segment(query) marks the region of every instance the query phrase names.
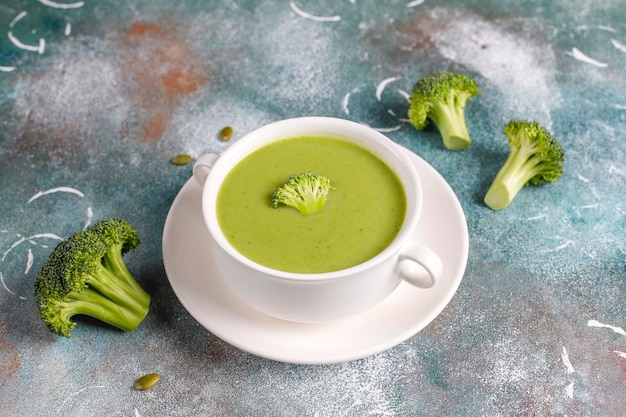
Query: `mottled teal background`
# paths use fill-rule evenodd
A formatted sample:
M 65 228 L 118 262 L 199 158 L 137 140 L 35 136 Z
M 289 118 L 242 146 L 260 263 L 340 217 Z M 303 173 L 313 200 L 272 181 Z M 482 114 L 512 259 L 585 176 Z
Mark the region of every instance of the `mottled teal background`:
M 309 1 L 84 1 L 81 7 L 62 9 L 37 0 L 4 0 L 0 6 L 0 259 L 0 415 L 13 416 L 624 416 L 626 408 L 626 193 L 626 6 L 622 0 L 483 1 L 406 1 L 341 0 Z M 246 354 L 213 336 L 190 317 L 173 294 L 162 266 L 161 234 L 169 206 L 191 173 L 191 166 L 173 166 L 168 160 L 180 152 L 196 156 L 228 147 L 216 137 L 223 125 L 234 127 L 234 141 L 252 129 L 283 118 L 309 115 L 342 117 L 376 127 L 432 164 L 452 186 L 466 213 L 470 238 L 469 262 L 463 282 L 450 304 L 431 325 L 404 343 L 372 357 L 330 366 L 301 366 L 274 362 Z M 126 261 L 153 298 L 151 313 L 137 330 L 127 334 L 83 320 L 69 340 L 51 335 L 38 319 L 31 282 L 57 241 L 49 233 L 64 239 L 90 221 L 114 216 L 125 218 L 138 229 L 144 243 Z M 501 128 L 511 118 L 528 118 L 542 123 L 560 140 L 566 151 L 566 172 L 556 184 L 524 189 L 507 209 L 493 213 L 481 200 L 509 150 Z M 416 131 L 405 122 L 407 103 L 404 95 L 421 75 L 440 70 L 461 71 L 475 78 L 483 95 L 472 100 L 465 111 L 474 146 L 463 152 L 445 151 L 436 130 Z M 164 377 L 151 391 L 137 392 L 131 387 L 138 375 L 159 371 Z M 37 192 L 69 186 L 83 195 L 60 192 L 29 201 Z M 43 53 L 24 50 L 9 39 L 9 32 L 26 46 L 45 41 Z M 335 17 L 327 21 L 311 20 L 310 16 Z M 378 100 L 375 90 L 387 80 Z

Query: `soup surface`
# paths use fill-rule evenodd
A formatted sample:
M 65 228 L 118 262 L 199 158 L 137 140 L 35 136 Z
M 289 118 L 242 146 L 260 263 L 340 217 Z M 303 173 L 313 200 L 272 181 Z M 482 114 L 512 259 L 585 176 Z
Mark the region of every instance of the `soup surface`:
M 334 271 L 357 265 L 375 256 L 387 247 L 397 234 L 404 220 L 406 209 L 406 199 L 403 187 L 394 172 L 380 159 L 364 148 L 340 139 L 305 136 L 278 141 L 257 150 L 238 163 L 226 177 L 218 193 L 217 214 L 221 229 L 232 245 L 244 256 L 267 267 L 290 272 L 315 273 Z M 329 177 L 334 188 L 330 190 L 323 211 L 307 215 L 300 214 L 296 209 L 285 206 L 272 208 L 271 198 L 274 190 L 284 184 L 290 175 L 306 171 Z

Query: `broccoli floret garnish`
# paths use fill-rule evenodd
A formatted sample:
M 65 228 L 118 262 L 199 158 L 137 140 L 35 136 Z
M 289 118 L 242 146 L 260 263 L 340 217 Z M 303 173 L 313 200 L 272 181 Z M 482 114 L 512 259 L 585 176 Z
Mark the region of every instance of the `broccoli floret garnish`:
M 416 129 L 421 130 L 427 126 L 429 119 L 436 125 L 443 139 L 443 143 L 446 148 L 452 150 L 464 150 L 472 144 L 465 119 L 465 105 L 473 96 L 480 95 L 477 83 L 471 78 L 463 74 L 444 72 L 441 73 L 431 73 L 420 80 L 414 85 L 410 99 L 408 114 L 409 121 Z
M 554 182 L 563 174 L 564 154 L 562 146 L 547 130 L 537 123 L 521 120 L 512 120 L 504 128 L 511 151 L 507 159 L 495 178 L 485 197 L 485 204 L 493 210 L 499 210 L 505 208 L 525 185 L 537 185 Z
M 272 197 L 272 207 L 277 209 L 281 204 L 297 209 L 301 214 L 306 215 L 321 211 L 323 208 L 327 199 L 328 192 L 332 187 L 331 181 L 326 177 L 308 172 L 304 172 L 299 174 L 290 176 L 285 184 L 274 191 Z
M 74 315 L 86 315 L 104 322 L 125 331 L 134 330 L 147 315 L 151 298 L 140 286 L 128 270 L 122 258 L 123 254 L 136 248 L 139 243 L 138 233 L 126 222 L 119 219 L 111 219 L 98 222 L 84 230 L 76 233 L 58 244 L 42 267 L 34 283 L 36 297 L 39 308 L 39 315 L 48 329 L 61 336 L 69 337 L 76 324 L 70 320 Z

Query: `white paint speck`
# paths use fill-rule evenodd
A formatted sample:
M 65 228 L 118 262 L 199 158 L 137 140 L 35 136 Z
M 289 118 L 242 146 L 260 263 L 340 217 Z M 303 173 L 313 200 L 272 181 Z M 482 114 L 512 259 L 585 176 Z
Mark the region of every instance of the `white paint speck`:
M 24 274 L 28 274 L 30 270 L 32 267 L 34 259 L 33 254 L 31 249 L 29 247 L 27 257 L 27 262 Z
M 359 86 L 348 93 L 346 93 L 342 100 L 342 101 L 341 105 L 342 109 L 346 115 L 350 115 L 349 105 L 349 101 L 352 95 L 360 91 L 360 90 Z
M 13 28 L 15 24 L 27 15 L 27 13 L 26 11 L 22 11 L 10 22 L 9 27 Z
M 626 45 L 623 44 L 614 39 L 611 39 L 611 42 L 614 47 L 619 50 L 625 53 L 626 53 Z
M 59 3 L 49 0 L 37 0 L 44 5 L 54 8 L 65 9 L 69 9 L 80 8 L 84 6 L 84 2 L 83 1 L 72 3 Z
M 88 207 L 86 211 L 86 216 L 84 225 L 84 229 L 85 229 L 90 226 L 93 218 L 93 211 L 91 207 Z
M 567 373 L 574 373 L 575 371 L 572 365 L 567 351 L 565 347 L 566 346 L 563 346 L 561 356 L 563 362 L 567 369 Z
M 69 36 L 71 34 L 72 28 L 71 23 L 66 23 L 66 24 L 64 32 L 65 36 Z
M 17 47 L 24 50 L 32 52 L 38 52 L 39 54 L 43 54 L 45 50 L 45 40 L 42 38 L 39 39 L 38 45 L 29 45 L 25 44 L 18 39 L 13 35 L 12 31 L 8 31 L 8 36 L 9 40 Z
M 16 294 L 8 288 L 4 280 L 4 278 L 2 273 L 0 270 L 0 281 L 4 289 L 11 294 L 15 295 L 13 294 Z
M 567 395 L 570 399 L 573 399 L 574 384 L 573 380 L 566 388 L 565 390 Z
M 84 197 L 84 194 L 78 190 L 74 188 L 70 187 L 58 187 L 50 189 L 49 189 L 45 191 L 41 191 L 32 196 L 28 201 L 28 203 L 29 203 L 45 195 L 51 194 L 53 193 L 62 192 L 74 194 L 79 196 L 80 197 Z
M 579 50 L 578 48 L 574 47 L 571 52 L 567 52 L 567 54 L 582 62 L 584 62 L 598 67 L 603 68 L 608 66 L 608 63 L 601 62 L 594 59 L 588 56 Z
M 379 132 L 384 133 L 393 132 L 398 130 L 402 128 L 404 126 L 400 125 L 397 125 L 392 127 L 386 128 L 373 127 L 369 126 L 373 129 Z
M 408 8 L 411 8 L 419 5 L 425 2 L 423 1 L 425 0 L 415 0 L 406 4 L 407 9 Z
M 613 326 L 608 324 L 600 323 L 599 321 L 595 320 L 590 320 L 587 322 L 587 326 L 591 327 L 606 328 L 610 329 L 616 333 L 626 336 L 626 331 L 625 331 L 620 327 Z
M 322 22 L 336 22 L 341 20 L 341 17 L 336 15 L 332 16 L 319 16 L 313 15 L 304 11 L 297 6 L 292 0 L 289 4 L 293 11 L 302 17 L 312 20 Z
M 545 214 L 541 214 L 539 215 L 527 218 L 525 219 L 528 221 L 532 221 L 539 220 L 543 218 L 545 218 L 548 216 Z
M 385 79 L 381 82 L 378 85 L 376 89 L 376 97 L 379 102 L 381 101 L 383 91 L 388 84 L 393 82 L 397 80 L 399 78 L 395 77 L 392 77 Z
M 32 244 L 37 244 L 36 239 L 41 239 L 41 238 L 58 240 L 60 241 L 65 240 L 55 234 L 49 233 L 42 233 L 40 234 L 36 234 L 26 238 L 18 235 L 19 239 L 12 244 L 4 253 L 1 259 L 3 261 L 5 260 L 7 255 L 16 247 L 22 243 L 27 241 Z

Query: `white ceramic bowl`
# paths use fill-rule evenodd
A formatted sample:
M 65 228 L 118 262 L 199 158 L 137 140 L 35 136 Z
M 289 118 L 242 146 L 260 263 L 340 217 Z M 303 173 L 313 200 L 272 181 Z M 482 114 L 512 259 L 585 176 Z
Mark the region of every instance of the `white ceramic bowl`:
M 422 189 L 418 174 L 414 166 L 397 145 L 380 133 L 366 126 L 342 119 L 322 117 L 304 117 L 275 122 L 253 131 L 237 141 L 221 155 L 207 154 L 199 158 L 193 167 L 194 177 L 203 185 L 202 210 L 204 219 L 213 243 L 207 250 L 207 256 L 213 256 L 218 269 L 229 288 L 245 302 L 265 314 L 286 320 L 301 322 L 320 322 L 336 320 L 363 312 L 382 301 L 404 280 L 418 287 L 427 288 L 435 285 L 442 273 L 442 264 L 439 257 L 430 249 L 416 242 L 413 237 L 420 216 L 422 203 Z M 326 136 L 350 141 L 367 149 L 386 163 L 396 174 L 404 187 L 407 205 L 405 219 L 398 234 L 389 246 L 376 256 L 356 266 L 332 272 L 313 274 L 287 272 L 269 268 L 254 262 L 239 253 L 227 240 L 220 228 L 215 208 L 219 189 L 224 178 L 235 165 L 251 152 L 274 141 L 303 135 Z

